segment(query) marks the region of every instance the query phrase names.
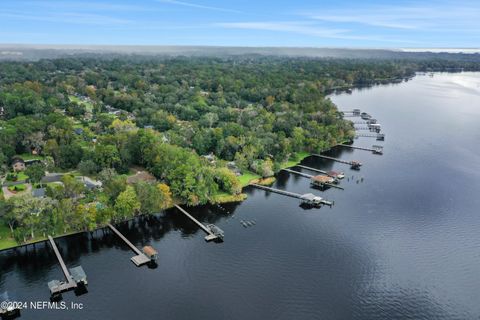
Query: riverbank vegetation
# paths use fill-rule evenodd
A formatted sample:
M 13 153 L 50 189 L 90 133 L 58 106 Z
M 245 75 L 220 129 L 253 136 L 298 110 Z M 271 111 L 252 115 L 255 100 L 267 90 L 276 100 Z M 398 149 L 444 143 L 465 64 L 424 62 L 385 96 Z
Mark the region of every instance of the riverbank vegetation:
M 367 85 L 410 77 L 417 70 L 429 65 L 425 62 L 283 58 L 242 56 L 233 58 L 159 58 L 130 56 L 112 59 L 76 57 L 34 62 L 0 62 L 0 163 L 3 177 L 12 172 L 11 166 L 16 155 L 36 163 L 27 165 L 26 175 L 21 171 L 17 175 L 28 179 L 33 186 L 32 193 L 3 200 L 0 210 L 2 229 L 0 249 L 13 240 L 22 243 L 41 238 L 48 234 L 56 235 L 83 230 L 91 230 L 108 222 L 124 220 L 138 214 L 155 213 L 176 203 L 185 203 L 189 205 L 243 200 L 242 187 L 254 179 L 268 178 L 283 167 L 293 165 L 311 153 L 323 151 L 354 136 L 352 124 L 344 120 L 334 104 L 324 96 L 335 88 Z M 100 181 L 101 185 L 84 182 L 87 177 Z M 460 67 L 460 63 L 444 62 L 446 67 Z M 49 180 L 53 173 L 62 173 L 61 179 Z M 137 174 L 149 175 L 148 179 L 131 178 Z M 434 61 L 432 65 L 438 67 L 441 63 Z M 45 192 L 34 192 L 43 187 Z

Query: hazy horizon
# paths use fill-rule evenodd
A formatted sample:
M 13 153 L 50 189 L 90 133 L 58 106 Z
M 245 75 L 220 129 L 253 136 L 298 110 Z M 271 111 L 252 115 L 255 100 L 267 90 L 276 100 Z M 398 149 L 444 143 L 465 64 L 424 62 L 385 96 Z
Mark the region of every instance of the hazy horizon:
M 480 5 L 474 0 L 434 0 L 427 3 L 416 1 L 405 1 L 369 0 L 361 2 L 350 0 L 339 0 L 333 3 L 328 1 L 304 0 L 293 2 L 285 0 L 245 1 L 193 0 L 113 0 L 84 1 L 72 0 L 67 1 L 51 0 L 3 0 L 0 15 L 0 43 L 12 43 L 89 45 L 153 45 L 253 47 L 374 48 L 386 49 L 405 48 L 465 48 L 478 47 L 480 43 L 479 28 Z

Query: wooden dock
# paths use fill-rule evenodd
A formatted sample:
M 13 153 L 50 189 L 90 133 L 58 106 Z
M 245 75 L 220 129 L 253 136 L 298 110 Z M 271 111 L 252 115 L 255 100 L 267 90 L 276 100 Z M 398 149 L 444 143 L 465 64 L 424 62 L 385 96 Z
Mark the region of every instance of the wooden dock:
M 356 116 L 354 117 L 359 116 L 361 115 L 361 110 L 359 109 L 355 109 L 351 110 L 347 110 L 339 111 L 341 113 L 345 116 L 351 116 L 349 117 Z
M 286 168 L 284 169 L 282 169 L 282 170 L 290 173 L 299 175 L 303 177 L 311 179 L 311 181 L 313 177 L 314 179 L 314 175 L 312 175 L 297 171 Z M 322 187 L 327 186 L 327 187 L 331 187 L 339 189 L 344 190 L 344 188 L 331 183 L 325 182 L 323 182 L 321 183 Z M 337 179 L 332 177 L 328 175 L 324 175 L 333 179 L 334 182 L 338 181 Z
M 175 204 L 174 206 L 181 212 L 189 218 L 195 223 L 203 230 L 208 234 L 205 238 L 206 241 L 219 240 L 223 240 L 224 235 L 222 230 L 213 224 L 205 225 L 199 221 L 191 215 L 185 210 L 179 206 Z
M 353 128 L 357 131 L 367 131 L 374 132 L 377 130 L 372 127 L 368 127 L 358 126 Z
M 375 154 L 383 154 L 383 146 L 373 145 L 372 148 L 361 147 L 349 145 L 343 144 L 338 144 L 337 146 L 360 150 L 369 151 Z
M 74 267 L 68 270 L 55 243 L 52 237 L 48 235 L 48 239 L 52 247 L 63 272 L 65 277 L 66 281 L 52 280 L 48 284 L 52 297 L 55 298 L 60 297 L 62 292 L 68 291 L 74 289 L 78 289 L 79 285 L 83 286 L 87 286 L 87 279 L 86 275 L 81 266 Z
M 319 169 L 297 164 L 296 167 L 297 167 L 313 171 L 324 174 L 325 175 L 332 177 L 332 176 L 327 173 L 327 171 L 321 170 Z
M 299 175 L 306 178 L 312 178 L 313 176 L 314 175 L 307 174 L 302 172 L 296 171 L 286 168 L 285 169 L 281 169 L 284 171 L 295 174 Z
M 295 198 L 301 199 L 302 195 L 297 193 L 291 192 L 285 190 L 277 189 L 270 187 L 265 186 L 257 184 L 251 184 L 251 185 L 260 189 L 273 192 L 279 194 Z
M 67 280 L 66 287 L 64 288 L 69 289 L 76 288 L 77 284 L 73 280 L 72 276 L 68 270 L 59 251 L 55 242 L 51 236 L 48 236 L 48 241 L 50 241 L 50 245 L 52 246 L 53 251 L 57 257 L 58 263 L 60 263 L 60 267 L 62 267 L 63 274 L 65 275 L 65 279 Z
M 330 160 L 345 164 L 350 165 L 352 169 L 358 169 L 360 168 L 362 164 L 360 162 L 352 160 L 350 161 L 343 160 L 336 158 L 322 155 L 318 154 L 313 154 L 311 155 L 319 157 L 321 158 Z
M 300 199 L 304 204 L 308 198 L 309 204 L 318 205 L 324 204 L 330 206 L 332 206 L 334 203 L 312 194 L 300 194 L 270 187 L 261 185 L 259 184 L 251 184 L 251 186 L 267 191 L 268 191 L 283 195 L 290 197 Z
M 376 138 L 376 140 L 383 141 L 385 138 L 385 134 L 381 133 L 356 133 L 355 137 L 357 138 L 360 137 L 367 137 Z
M 128 245 L 137 255 L 131 258 L 131 260 L 137 267 L 148 263 L 152 260 L 148 257 L 142 252 L 134 245 L 121 233 L 111 224 L 109 222 L 108 226 L 112 231 Z

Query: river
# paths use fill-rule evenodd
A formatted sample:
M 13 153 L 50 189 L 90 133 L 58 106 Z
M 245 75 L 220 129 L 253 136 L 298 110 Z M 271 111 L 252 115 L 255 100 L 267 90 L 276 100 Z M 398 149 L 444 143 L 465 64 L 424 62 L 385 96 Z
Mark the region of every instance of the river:
M 205 234 L 178 212 L 172 211 L 122 224 L 117 227 L 138 247 L 148 243 L 159 251 L 158 266 L 136 268 L 130 260 L 134 253 L 108 230 L 70 236 L 55 240 L 68 266 L 82 265 L 88 276 L 88 293 L 76 296 L 74 292 L 63 293 L 63 301 L 83 303 L 83 310 L 23 310 L 21 319 L 210 319 L 366 319 L 479 319 L 480 315 L 480 231 L 480 73 L 420 75 L 402 84 L 384 85 L 331 96 L 341 110 L 359 108 L 372 114 L 382 125 L 387 140 L 380 143 L 371 138 L 358 138 L 354 144 L 359 146 L 384 145 L 384 155 L 380 156 L 362 150 L 334 149 L 330 154 L 348 160 L 360 160 L 363 164 L 361 171 L 352 171 L 346 165 L 312 157 L 302 161 L 307 166 L 345 171 L 347 178 L 340 183 L 346 190 L 331 189 L 323 192 L 310 188 L 308 179 L 282 172 L 273 186 L 299 193 L 313 192 L 335 202 L 333 208 L 303 210 L 296 199 L 247 187 L 248 199 L 242 203 L 200 208 L 187 209 L 202 221 L 214 223 L 225 231 L 225 241 L 221 243 L 205 243 Z M 48 243 L 0 252 L 0 292 L 7 291 L 19 301 L 49 301 L 47 281 L 64 278 Z M 245 229 L 239 222 L 243 220 L 256 220 L 255 225 Z

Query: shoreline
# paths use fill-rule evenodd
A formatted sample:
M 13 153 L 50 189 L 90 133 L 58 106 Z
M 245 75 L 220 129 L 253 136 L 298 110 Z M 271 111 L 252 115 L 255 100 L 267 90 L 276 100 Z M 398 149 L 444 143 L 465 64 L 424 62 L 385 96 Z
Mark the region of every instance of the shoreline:
M 271 185 L 276 181 L 275 175 L 279 172 L 275 172 L 273 176 L 265 178 L 263 178 L 259 175 L 250 171 L 246 172 L 238 177 L 242 187 L 242 193 L 235 195 L 231 195 L 224 193 L 220 193 L 207 204 L 219 204 L 237 202 L 242 202 L 247 199 L 247 194 L 243 193 L 243 189 L 253 183 L 256 183 L 264 185 Z M 288 160 L 280 165 L 280 170 L 297 165 L 307 157 L 311 156 L 311 154 L 307 152 L 297 152 L 295 155 L 295 160 Z M 47 238 L 40 238 L 40 239 L 25 243 L 12 246 L 8 246 L 2 247 L 0 244 L 0 253 L 6 250 L 19 248 L 25 246 L 42 242 L 47 240 Z M 81 230 L 83 231 L 76 231 L 56 236 L 53 238 L 58 238 L 90 231 Z M 130 219 L 124 220 L 116 223 L 126 222 L 142 215 L 138 215 Z M 105 228 L 105 226 L 99 226 L 90 232 Z M 322 152 L 325 152 L 330 150 L 338 144 L 337 143 Z M 6 242 L 17 241 L 7 237 Z M 352 86 L 351 89 L 359 88 L 361 86 Z M 339 143 L 345 143 L 350 140 L 345 140 Z M 325 95 L 328 97 L 329 93 Z M 164 210 L 170 209 L 168 207 Z M 1 244 L 2 239 L 0 239 Z M 0 221 L 4 219 L 0 219 Z
M 243 192 L 243 189 L 249 186 L 250 184 L 255 183 L 263 185 L 272 185 L 276 180 L 275 175 L 270 177 L 263 178 L 251 172 L 248 172 L 240 177 L 244 177 L 242 184 L 242 193 L 235 195 L 230 195 L 225 193 L 221 193 L 215 196 L 208 204 L 212 205 L 219 204 L 237 202 L 242 202 L 247 199 L 247 194 Z M 307 157 L 311 156 L 311 154 L 306 152 L 300 152 L 295 155 L 295 160 L 291 160 L 287 161 L 280 166 L 280 170 L 297 165 Z M 43 237 L 32 241 L 12 246 L 6 246 L 4 247 L 0 246 L 0 253 L 6 250 L 15 249 L 49 240 Z M 54 236 L 53 238 L 59 238 L 86 232 L 94 232 L 104 228 L 107 226 L 99 226 L 91 231 L 82 230 L 80 231 L 75 231 L 64 234 Z M 140 214 L 129 219 L 116 222 L 114 223 L 122 223 L 127 222 L 141 216 L 147 215 L 149 214 Z M 6 241 L 16 241 L 11 238 L 7 238 Z M 331 150 L 334 146 L 333 146 L 325 151 Z M 174 206 L 169 207 L 164 210 L 167 210 Z M 244 178 L 247 177 L 248 181 Z M 0 242 L 4 239 L 0 239 Z M 0 221 L 4 219 L 0 219 Z

